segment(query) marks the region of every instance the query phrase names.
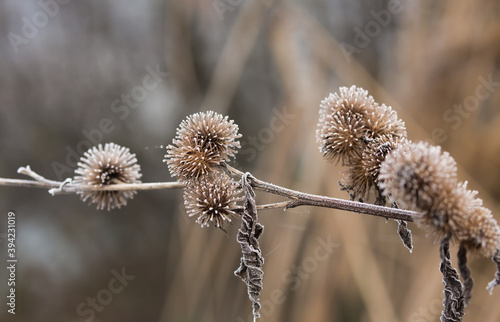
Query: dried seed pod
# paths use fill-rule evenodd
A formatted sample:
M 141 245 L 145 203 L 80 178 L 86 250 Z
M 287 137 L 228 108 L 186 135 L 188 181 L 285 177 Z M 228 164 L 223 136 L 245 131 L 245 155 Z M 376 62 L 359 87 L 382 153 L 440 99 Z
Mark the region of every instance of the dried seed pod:
M 471 210 L 471 214 L 465 218 L 461 232 L 462 232 L 458 237 L 469 250 L 477 250 L 482 256 L 492 258 L 500 248 L 500 230 L 497 222 L 492 215 L 490 210 L 484 207 L 475 207 Z
M 407 135 L 405 123 L 400 119 L 398 119 L 397 113 L 391 107 L 384 104 L 380 105 L 376 104 L 373 107 L 372 111 L 367 110 L 364 115 L 365 115 L 365 123 L 368 130 L 368 137 L 375 138 L 383 136 L 401 139 L 406 139 Z
M 477 251 L 482 255 L 488 257 L 493 257 L 500 246 L 500 230 L 490 211 L 482 206 L 482 199 L 476 198 L 477 192 L 467 189 L 467 183 L 457 183 L 456 162 L 447 152 L 441 152 L 441 148 L 420 142 L 407 145 L 395 150 L 387 156 L 380 169 L 379 184 L 383 194 L 399 204 L 403 204 L 408 208 L 422 212 L 422 216 L 415 221 L 435 238 L 449 235 L 454 239 L 460 241 L 467 249 Z
M 441 195 L 441 191 L 449 185 L 456 186 L 457 182 L 457 170 L 456 163 L 452 157 L 446 152 L 442 153 L 440 147 L 436 146 L 432 146 L 427 143 L 420 142 L 405 145 L 400 148 L 395 150 L 387 156 L 380 169 L 379 184 L 385 195 L 395 201 L 400 205 L 415 210 L 422 211 L 426 211 L 430 209 L 436 204 L 436 200 Z
M 213 174 L 219 170 L 219 166 L 236 154 L 240 144 L 236 139 L 242 136 L 238 132 L 238 127 L 233 121 L 229 121 L 227 116 L 225 117 L 212 111 L 193 114 L 189 116 L 182 122 L 177 130 L 177 134 L 171 145 L 167 146 L 167 153 L 163 162 L 167 163 L 172 177 L 178 177 L 180 182 L 187 182 L 190 180 L 197 180 L 204 176 Z
M 320 151 L 326 159 L 332 162 L 337 162 L 342 161 L 343 165 L 351 164 L 355 159 L 359 159 L 364 145 L 363 140 L 366 131 L 362 124 L 359 115 L 349 111 L 342 114 L 336 114 L 325 117 L 323 131 L 317 133 L 320 143 Z
M 194 180 L 189 182 L 184 191 L 184 203 L 189 216 L 198 216 L 196 221 L 203 227 L 212 224 L 216 227 L 223 229 L 223 221 L 231 222 L 231 216 L 239 217 L 235 210 L 240 207 L 236 203 L 244 199 L 240 196 L 242 191 L 238 188 L 238 184 L 225 174 L 222 174 L 212 179 L 203 176 L 199 181 Z
M 137 163 L 136 155 L 131 153 L 129 149 L 112 143 L 106 143 L 104 147 L 100 144 L 96 147 L 89 149 L 81 158 L 78 167 L 75 171 L 76 175 L 73 180 L 74 184 L 89 185 L 97 187 L 122 183 L 140 183 L 140 167 Z M 83 201 L 88 201 L 97 204 L 97 209 L 109 209 L 119 208 L 127 203 L 126 199 L 133 198 L 135 191 L 84 191 L 78 193 Z
M 240 147 L 239 141 L 235 141 L 242 136 L 238 132 L 238 125 L 234 124 L 234 120 L 228 120 L 228 117 L 211 111 L 192 114 L 182 121 L 177 131 L 176 140 L 180 140 L 186 142 L 193 143 L 202 150 L 206 150 L 211 151 L 222 159 L 227 160 L 235 155 Z
M 367 110 L 370 110 L 375 103 L 373 96 L 369 95 L 367 91 L 360 87 L 353 86 L 349 87 L 339 87 L 339 94 L 335 93 L 331 94 L 321 102 L 320 107 L 320 113 L 332 114 L 340 110 L 345 111 L 351 111 L 355 113 L 362 113 Z
M 170 173 L 174 177 L 178 177 L 178 180 L 182 182 L 187 182 L 191 180 L 197 180 L 205 176 L 211 175 L 216 172 L 222 161 L 221 157 L 208 148 L 204 148 L 194 144 L 190 144 L 182 140 L 174 140 L 174 145 L 169 145 L 167 148 L 167 153 L 164 162 L 167 162 Z
M 368 96 L 368 92 L 355 86 L 348 88 L 342 86 L 339 90 L 340 94 L 331 94 L 320 103 L 320 116 L 316 136 L 320 151 L 326 159 L 333 162 L 337 162 L 341 160 L 343 165 L 350 164 L 353 158 L 358 158 L 362 152 L 364 145 L 363 139 L 366 135 L 367 129 L 365 125 L 364 114 L 368 111 L 372 111 L 375 103 L 372 96 Z
M 372 187 L 375 187 L 378 180 L 379 172 L 381 164 L 389 153 L 399 147 L 399 146 L 407 143 L 406 139 L 401 140 L 393 136 L 384 135 L 369 141 L 362 153 L 361 157 L 355 160 L 347 171 L 345 176 L 341 182 L 342 189 L 348 191 L 352 200 L 359 198 L 362 200 L 367 197 Z
M 366 90 L 353 86 L 351 88 L 343 87 L 339 89 L 340 94 L 331 94 L 320 103 L 320 115 L 317 132 L 317 140 L 320 151 L 327 160 L 334 162 L 342 161 L 343 165 L 352 165 L 359 162 L 368 143 L 377 138 L 383 136 L 394 139 L 402 140 L 407 138 L 405 123 L 397 117 L 397 113 L 390 107 L 384 104 L 378 105 Z

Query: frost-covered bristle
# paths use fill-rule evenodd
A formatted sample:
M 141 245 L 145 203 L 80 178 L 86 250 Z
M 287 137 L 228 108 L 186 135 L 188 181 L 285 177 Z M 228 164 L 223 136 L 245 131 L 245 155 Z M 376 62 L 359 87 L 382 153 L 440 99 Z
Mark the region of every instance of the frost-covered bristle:
M 367 130 L 363 116 L 367 111 L 371 111 L 375 103 L 373 97 L 369 95 L 367 91 L 354 85 L 349 88 L 345 87 L 341 87 L 338 93 L 331 94 L 321 102 L 320 107 L 319 119 L 317 133 L 317 140 L 321 154 L 329 161 L 334 162 L 342 161 L 343 165 L 349 164 L 354 159 L 360 157 L 364 144 L 363 139 L 366 135 Z
M 419 142 L 405 145 L 389 154 L 381 166 L 379 180 L 381 189 L 385 191 L 386 196 L 390 197 L 399 204 L 411 209 L 424 211 L 430 209 L 434 203 L 434 201 L 448 185 L 456 186 L 457 182 L 457 171 L 456 162 L 447 152 L 441 153 L 441 148 L 437 146 L 431 146 L 429 143 Z
M 203 227 L 212 225 L 218 228 L 223 228 L 223 221 L 231 222 L 231 216 L 237 217 L 235 210 L 237 207 L 237 202 L 243 199 L 240 197 L 241 191 L 238 187 L 237 183 L 233 181 L 230 177 L 224 174 L 218 176 L 210 180 L 203 178 L 198 181 L 191 181 L 184 190 L 184 203 L 189 216 L 197 216 L 197 222 Z
M 103 147 L 100 143 L 97 147 L 90 148 L 82 157 L 78 163 L 78 167 L 75 171 L 76 175 L 73 180 L 74 184 L 90 185 L 98 187 L 103 186 L 122 183 L 140 183 L 141 173 L 135 154 L 130 153 L 129 149 L 113 143 L 106 143 Z M 109 209 L 119 208 L 127 204 L 127 199 L 132 198 L 136 192 L 128 190 L 129 191 L 88 191 L 78 192 L 82 200 L 97 204 L 98 209 Z
M 242 136 L 238 132 L 238 126 L 231 120 L 219 114 L 211 111 L 192 114 L 182 121 L 176 132 L 177 133 L 171 145 L 167 146 L 167 153 L 163 161 L 167 163 L 172 177 L 178 177 L 180 181 L 185 182 L 192 180 L 198 180 L 202 177 L 218 171 L 218 166 L 234 157 L 241 144 L 236 140 Z
M 406 127 L 404 122 L 400 119 L 398 119 L 397 113 L 391 107 L 384 104 L 380 105 L 376 104 L 373 107 L 373 111 L 366 113 L 365 119 L 369 137 L 374 138 L 384 136 L 393 138 L 404 139 L 407 137 Z
M 422 213 L 421 217 L 417 219 L 417 223 L 431 235 L 436 237 L 449 236 L 459 241 L 469 249 L 477 251 L 487 257 L 493 257 L 500 245 L 500 232 L 496 221 L 489 210 L 482 206 L 482 200 L 476 197 L 477 191 L 467 189 L 467 183 L 459 183 L 457 179 L 457 169 L 455 160 L 446 152 L 442 152 L 440 148 L 423 142 L 407 144 L 390 153 L 382 164 L 379 177 L 379 185 L 384 195 L 399 204 Z
M 227 117 L 209 110 L 208 112 L 201 112 L 190 115 L 186 119 L 182 121 L 177 131 L 177 135 L 176 140 L 184 141 L 189 144 L 193 143 L 202 149 L 206 149 L 211 151 L 225 160 L 229 160 L 230 157 L 234 157 L 240 147 L 240 143 L 236 140 L 242 136 L 238 132 L 238 125 Z
M 362 152 L 362 156 L 353 163 L 346 172 L 344 177 L 341 182 L 342 188 L 350 193 L 352 199 L 362 199 L 367 198 L 371 189 L 377 187 L 380 167 L 388 154 L 400 146 L 407 143 L 406 139 L 401 140 L 392 136 L 386 136 L 384 135 L 370 141 Z M 378 189 L 375 190 L 378 194 Z
M 362 140 L 365 135 L 365 130 L 360 119 L 360 116 L 350 111 L 340 114 L 331 114 L 325 115 L 322 121 L 323 127 L 318 130 L 317 135 L 320 151 L 327 160 L 334 162 L 342 161 L 342 164 L 349 164 L 353 160 L 360 157 L 364 144 Z
M 360 162 L 363 152 L 367 148 L 367 144 L 373 140 L 383 136 L 401 140 L 406 139 L 407 134 L 404 122 L 397 118 L 397 113 L 390 107 L 384 104 L 378 105 L 365 89 L 354 86 L 349 87 L 341 87 L 338 93 L 331 94 L 321 102 L 320 109 L 318 127 L 316 134 L 316 139 L 321 153 L 328 161 L 335 162 L 341 161 L 342 165 L 350 166 Z
M 187 182 L 191 180 L 197 180 L 203 177 L 213 174 L 222 162 L 221 157 L 209 149 L 204 149 L 197 144 L 187 145 L 180 141 L 174 140 L 174 145 L 169 145 L 167 148 L 167 154 L 164 161 L 166 161 L 170 172 L 173 177 L 178 177 L 179 181 L 183 182 Z

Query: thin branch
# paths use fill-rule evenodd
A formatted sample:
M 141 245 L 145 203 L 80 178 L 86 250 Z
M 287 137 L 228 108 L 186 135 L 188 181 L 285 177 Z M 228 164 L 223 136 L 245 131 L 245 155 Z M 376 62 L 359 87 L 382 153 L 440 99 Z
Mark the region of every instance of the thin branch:
M 141 190 L 152 190 L 175 189 L 183 188 L 186 186 L 184 184 L 176 182 L 155 182 L 151 183 L 146 183 L 124 184 L 116 184 L 101 186 L 84 185 L 80 185 L 68 184 L 60 189 L 51 189 L 49 192 L 54 195 L 57 194 L 65 194 L 78 192 L 83 191 L 112 191 Z
M 312 206 L 336 209 L 377 216 L 413 222 L 415 217 L 421 215 L 417 212 L 380 206 L 330 197 L 315 195 L 301 192 L 286 188 L 257 179 L 253 176 L 249 176 L 249 180 L 254 188 L 263 191 L 291 199 L 287 201 L 258 206 L 258 210 L 263 210 L 283 208 L 284 210 L 300 206 Z M 177 189 L 184 188 L 184 184 L 176 182 L 139 183 L 135 184 L 116 184 L 104 186 L 78 185 L 71 183 L 71 178 L 61 182 L 47 179 L 33 171 L 29 166 L 18 168 L 18 172 L 31 177 L 36 180 L 28 180 L 0 178 L 0 186 L 13 186 L 43 188 L 50 189 L 49 191 L 52 195 L 73 193 L 87 191 L 112 191 Z M 241 177 L 244 173 L 228 165 L 225 165 L 226 169 L 234 175 Z
M 16 179 L 0 178 L 0 185 L 3 186 L 27 187 L 34 188 L 46 188 L 48 189 L 57 187 L 61 184 L 56 185 L 38 181 L 21 179 Z
M 269 204 L 259 205 L 257 206 L 257 210 L 268 210 L 285 208 L 286 209 L 290 207 L 291 203 L 291 201 L 283 201 L 285 202 L 280 202 Z
M 254 188 L 263 191 L 291 199 L 288 206 L 284 209 L 293 208 L 299 206 L 313 206 L 336 209 L 377 216 L 413 222 L 415 217 L 419 216 L 420 213 L 412 211 L 386 207 L 369 204 L 324 196 L 315 195 L 301 192 L 286 188 L 257 179 L 250 175 L 249 180 Z M 228 165 L 226 165 L 227 170 L 234 175 L 241 176 L 242 172 Z
M 42 176 L 31 170 L 30 166 L 29 165 L 27 166 L 18 168 L 17 172 L 33 178 L 34 179 L 38 182 L 46 185 L 52 187 L 57 186 L 61 184 L 61 182 L 51 180 L 47 179 Z
M 67 194 L 86 191 L 114 191 L 137 190 L 149 190 L 172 189 L 185 188 L 184 184 L 176 182 L 160 182 L 146 183 L 124 184 L 117 184 L 102 186 L 72 184 L 71 179 L 67 179 L 64 181 L 55 181 L 47 179 L 32 170 L 29 166 L 18 168 L 18 173 L 26 175 L 33 178 L 35 180 L 16 179 L 0 178 L 0 186 L 9 186 L 26 187 L 50 189 L 49 191 L 52 195 L 59 194 Z

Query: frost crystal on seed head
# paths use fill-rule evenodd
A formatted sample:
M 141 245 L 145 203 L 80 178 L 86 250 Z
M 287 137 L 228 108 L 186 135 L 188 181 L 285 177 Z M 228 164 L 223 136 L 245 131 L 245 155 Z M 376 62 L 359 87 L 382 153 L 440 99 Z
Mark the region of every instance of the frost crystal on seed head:
M 328 161 L 337 162 L 342 161 L 342 165 L 351 165 L 361 160 L 363 151 L 371 140 L 384 136 L 402 140 L 407 138 L 405 123 L 397 117 L 397 113 L 389 106 L 377 104 L 371 96 L 364 89 L 353 86 L 351 88 L 341 87 L 338 94 L 331 94 L 321 102 L 318 126 L 316 133 L 316 139 L 321 153 Z
M 240 147 L 240 142 L 235 140 L 242 136 L 238 132 L 238 125 L 234 124 L 234 120 L 228 120 L 228 117 L 211 111 L 205 112 L 196 113 L 187 117 L 180 125 L 178 129 L 176 138 L 179 140 L 185 140 L 196 145 L 203 149 L 207 149 L 220 156 L 222 159 L 227 160 L 235 155 Z
M 198 216 L 196 221 L 203 227 L 212 225 L 223 230 L 223 221 L 231 222 L 231 216 L 238 217 L 234 209 L 238 208 L 237 203 L 242 200 L 241 193 L 241 189 L 238 188 L 238 184 L 225 174 L 222 174 L 212 179 L 203 178 L 198 181 L 190 181 L 184 191 L 184 203 L 189 216 Z
M 371 189 L 377 187 L 380 168 L 382 163 L 390 152 L 402 145 L 407 144 L 406 140 L 401 140 L 392 136 L 385 136 L 385 135 L 369 141 L 362 153 L 361 157 L 353 162 L 349 169 L 346 171 L 345 176 L 340 183 L 342 187 L 342 190 L 348 191 L 352 200 L 359 198 L 362 200 L 367 197 Z M 378 192 L 378 189 L 374 189 Z
M 441 148 L 437 146 L 432 146 L 428 143 L 420 142 L 405 145 L 389 154 L 381 165 L 379 183 L 386 196 L 401 205 L 417 210 L 428 210 L 434 204 L 434 200 L 447 185 L 457 185 L 457 169 L 455 160 L 446 152 L 441 153 Z
M 76 175 L 73 180 L 74 184 L 89 185 L 100 187 L 114 184 L 127 183 L 140 183 L 141 173 L 135 154 L 130 153 L 129 149 L 113 143 L 106 143 L 104 147 L 100 144 L 96 147 L 94 147 L 85 152 L 78 163 L 78 167 L 75 171 Z M 78 193 L 83 201 L 88 201 L 97 204 L 97 209 L 109 209 L 119 208 L 127 203 L 126 199 L 132 199 L 136 191 L 83 191 Z
M 171 175 L 175 177 L 179 177 L 179 180 L 186 182 L 192 179 L 197 180 L 216 171 L 218 166 L 234 157 L 241 144 L 236 140 L 242 136 L 238 132 L 238 126 L 231 120 L 219 114 L 211 111 L 192 114 L 182 121 L 176 132 L 176 136 L 173 140 L 172 144 L 167 147 L 167 153 L 163 161 L 167 162 Z
M 349 110 L 355 113 L 362 113 L 363 111 L 371 109 L 375 102 L 372 96 L 368 95 L 368 91 L 367 91 L 362 88 L 354 86 L 349 87 L 339 87 L 339 94 L 337 93 L 331 94 L 321 102 L 320 107 L 320 113 L 331 114 L 341 109 L 345 111 Z
M 173 177 L 178 177 L 180 182 L 186 182 L 192 179 L 197 180 L 203 177 L 208 176 L 214 173 L 216 169 L 222 162 L 221 158 L 211 150 L 203 148 L 195 144 L 187 145 L 182 141 L 174 140 L 174 145 L 169 145 L 167 148 L 167 155 L 165 155 L 166 160 L 170 172 Z
M 406 145 L 390 153 L 382 164 L 380 171 L 379 183 L 384 195 L 397 203 L 422 213 L 422 215 L 415 221 L 432 236 L 438 238 L 449 235 L 454 239 L 459 241 L 469 250 L 475 250 L 485 257 L 492 257 L 500 247 L 500 230 L 489 209 L 482 206 L 482 200 L 476 197 L 477 191 L 467 189 L 467 183 L 459 183 L 457 179 L 457 169 L 455 160 L 446 152 L 441 152 L 440 147 L 431 145 L 427 143 L 420 142 Z
M 353 86 L 349 88 L 342 86 L 339 90 L 340 94 L 331 94 L 320 103 L 320 114 L 318 128 L 316 134 L 320 152 L 328 160 L 334 162 L 342 161 L 342 164 L 349 164 L 354 158 L 359 157 L 364 144 L 362 140 L 366 133 L 367 129 L 364 124 L 363 115 L 366 111 L 371 111 L 375 103 L 372 97 L 364 89 Z
M 366 113 L 366 126 L 369 132 L 368 136 L 372 138 L 376 138 L 382 136 L 388 136 L 403 139 L 407 137 L 406 127 L 404 122 L 398 118 L 397 114 L 391 107 L 384 104 L 380 105 L 376 104 L 373 107 L 373 111 Z

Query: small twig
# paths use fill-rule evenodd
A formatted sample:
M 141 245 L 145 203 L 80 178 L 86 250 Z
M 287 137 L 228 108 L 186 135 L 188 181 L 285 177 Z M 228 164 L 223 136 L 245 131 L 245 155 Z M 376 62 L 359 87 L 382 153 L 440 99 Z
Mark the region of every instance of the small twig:
M 54 196 L 54 195 L 58 193 L 62 193 L 63 191 L 64 186 L 68 185 L 68 184 L 72 183 L 72 179 L 70 178 L 66 178 L 61 184 L 58 188 L 53 188 L 49 190 L 49 193 Z
M 20 179 L 16 179 L 0 178 L 0 185 L 3 186 L 25 187 L 36 188 L 54 188 L 59 186 L 60 184 L 58 185 L 42 182 L 31 180 Z
M 249 180 L 254 188 L 263 191 L 288 198 L 288 201 L 259 206 L 259 210 L 275 209 L 280 208 L 288 209 L 300 206 L 312 206 L 337 209 L 359 213 L 413 222 L 415 217 L 421 215 L 417 212 L 380 206 L 353 201 L 305 193 L 286 188 L 257 179 L 250 175 Z M 186 187 L 183 183 L 173 182 L 139 183 L 133 184 L 117 184 L 102 186 L 81 185 L 70 183 L 67 181 L 60 182 L 47 179 L 33 171 L 29 166 L 18 168 L 18 172 L 31 177 L 36 180 L 27 180 L 0 178 L 0 185 L 9 186 L 44 188 L 48 189 L 52 195 L 73 193 L 87 191 L 112 191 L 177 189 Z M 228 165 L 225 165 L 226 169 L 234 175 L 241 177 L 244 173 Z
M 176 182 L 154 182 L 152 183 L 146 183 L 124 184 L 117 184 L 100 186 L 84 185 L 79 185 L 69 184 L 63 187 L 62 191 L 56 190 L 52 190 L 53 194 L 62 194 L 73 193 L 83 191 L 112 191 L 143 190 L 152 190 L 173 189 L 185 188 L 184 184 Z
M 263 191 L 285 197 L 291 200 L 285 208 L 287 209 L 299 206 L 313 206 L 336 209 L 377 216 L 413 222 L 415 217 L 419 216 L 420 213 L 412 211 L 375 205 L 335 198 L 305 193 L 282 187 L 271 183 L 265 182 L 250 175 L 249 180 L 254 188 Z M 228 165 L 226 165 L 227 170 L 234 175 L 239 176 L 243 175 L 242 172 Z
M 30 166 L 18 168 L 18 173 L 26 175 L 34 179 L 35 180 L 16 179 L 0 178 L 0 186 L 14 186 L 21 187 L 42 188 L 49 189 L 49 193 L 53 195 L 60 194 L 67 194 L 86 191 L 114 191 L 137 190 L 149 190 L 172 189 L 185 188 L 184 184 L 176 182 L 159 182 L 147 183 L 125 184 L 116 184 L 103 186 L 83 185 L 70 183 L 72 179 L 67 179 L 63 181 L 56 181 L 47 179 L 44 177 L 31 170 Z
M 257 206 L 257 210 L 268 210 L 285 208 L 286 209 L 292 203 L 289 201 L 283 201 L 285 202 L 280 202 L 269 204 L 259 205 Z
M 32 177 L 34 179 L 39 182 L 44 183 L 48 185 L 53 185 L 57 186 L 61 185 L 61 182 L 51 180 L 47 179 L 42 176 L 31 170 L 30 166 L 29 165 L 27 166 L 18 168 L 17 172 L 24 175 Z

